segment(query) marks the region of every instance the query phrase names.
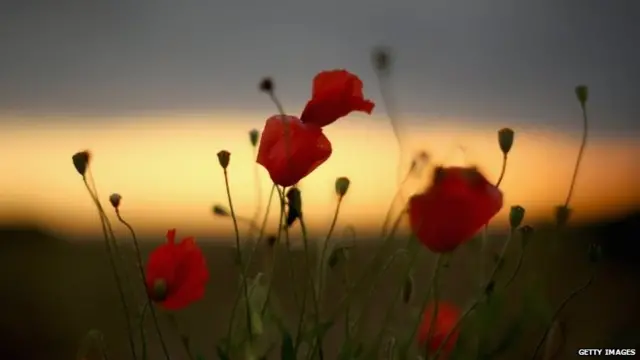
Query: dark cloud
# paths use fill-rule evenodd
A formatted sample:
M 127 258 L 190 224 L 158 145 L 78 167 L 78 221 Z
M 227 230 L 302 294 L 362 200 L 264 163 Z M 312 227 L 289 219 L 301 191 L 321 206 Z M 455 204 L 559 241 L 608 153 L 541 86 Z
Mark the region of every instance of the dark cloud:
M 397 55 L 394 89 L 402 109 L 408 113 L 489 118 L 494 117 L 539 121 L 554 126 L 577 116 L 572 87 L 582 82 L 591 86 L 596 129 L 640 130 L 640 110 L 635 89 L 640 80 L 640 21 L 640 3 L 635 0 L 566 0 L 562 1 L 464 0 L 244 1 L 175 1 L 161 0 L 49 1 L 9 0 L 0 5 L 0 112 L 78 112 L 90 114 L 117 114 L 140 111 L 206 111 L 269 108 L 268 102 L 256 91 L 257 81 L 264 75 L 274 76 L 284 102 L 298 109 L 308 94 L 312 73 L 323 68 L 346 67 L 362 75 L 373 97 L 377 97 L 368 52 L 373 45 L 384 43 L 394 47 Z

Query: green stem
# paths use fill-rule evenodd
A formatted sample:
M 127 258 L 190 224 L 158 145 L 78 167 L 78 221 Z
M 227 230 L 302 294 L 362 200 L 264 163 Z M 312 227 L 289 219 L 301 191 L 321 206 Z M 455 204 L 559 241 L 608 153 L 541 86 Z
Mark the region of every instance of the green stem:
M 129 308 L 126 298 L 121 278 L 116 264 L 115 257 L 116 257 L 115 250 L 112 248 L 114 241 L 113 233 L 111 229 L 105 214 L 96 193 L 91 188 L 86 177 L 83 177 L 83 182 L 98 210 L 101 220 L 102 229 L 105 241 L 105 244 L 109 260 L 115 280 L 126 321 L 126 327 L 129 339 L 129 344 L 133 359 L 137 359 L 134 337 Z
M 554 313 L 550 321 L 550 325 L 546 329 L 543 335 L 539 341 L 537 345 L 531 358 L 531 360 L 535 359 L 545 341 L 550 330 L 552 326 L 561 312 L 567 305 L 570 301 L 583 291 L 589 287 L 592 283 L 596 275 L 591 275 L 587 282 L 576 289 L 565 298 L 560 304 Z
M 178 333 L 182 344 L 184 348 L 189 360 L 196 360 L 191 349 L 189 336 L 180 329 L 177 319 L 173 313 L 167 313 L 167 317 L 177 333 Z
M 523 248 L 520 253 L 516 267 L 508 280 L 504 285 L 504 289 L 508 288 L 510 284 L 514 281 L 522 266 L 525 252 L 525 249 Z
M 329 243 L 335 228 L 341 207 L 343 198 L 341 195 L 338 199 L 336 207 L 330 227 L 326 237 L 325 237 L 323 246 L 322 250 L 320 254 L 320 260 L 318 266 L 319 271 L 318 272 L 319 276 L 318 283 L 319 281 L 318 292 L 320 297 L 324 292 L 324 288 L 326 285 L 326 280 L 325 273 L 327 264 L 325 258 Z
M 254 180 L 256 188 L 256 208 L 252 223 L 256 223 L 259 219 L 262 208 L 262 187 L 260 183 L 259 171 L 259 167 L 257 163 L 258 162 L 254 162 L 253 167 L 253 172 Z M 253 158 L 257 160 L 257 147 L 253 145 Z M 272 192 L 270 196 L 269 203 L 271 202 L 271 198 L 273 194 L 273 187 Z M 258 238 L 259 240 L 261 236 L 259 234 Z
M 391 304 L 388 308 L 379 331 L 375 339 L 373 348 L 370 353 L 370 356 L 375 356 L 378 352 L 384 336 L 385 331 L 392 319 L 396 305 L 400 298 L 401 298 L 404 285 L 404 279 L 410 276 L 414 269 L 420 252 L 418 249 L 412 249 L 411 252 L 409 263 L 401 281 L 400 281 L 394 297 Z M 418 243 L 411 236 L 409 246 L 413 245 Z
M 247 273 L 249 267 L 252 262 L 252 258 L 255 253 L 257 249 L 258 245 L 263 238 L 266 227 L 268 221 L 268 217 L 274 193 L 275 193 L 276 186 L 275 183 L 272 187 L 267 205 L 258 237 L 255 242 L 252 250 L 244 266 L 244 272 Z M 231 317 L 228 324 L 227 336 L 227 340 L 231 339 L 236 312 L 239 305 L 240 299 L 242 297 L 240 292 L 237 292 L 235 297 L 234 304 L 231 311 Z
M 146 301 L 144 305 L 142 310 L 140 314 L 139 326 L 140 330 L 140 334 L 142 345 L 142 358 L 143 360 L 147 360 L 148 358 L 147 348 L 146 335 L 144 323 L 147 311 L 147 310 L 150 306 L 150 301 Z M 168 355 L 166 359 L 169 359 Z M 169 353 L 164 353 L 167 354 Z
M 264 316 L 268 307 L 271 296 L 273 289 L 273 275 L 275 271 L 275 266 L 277 262 L 277 251 L 274 251 L 274 256 L 271 262 L 269 272 L 269 282 L 266 296 L 265 301 L 261 310 L 261 315 Z M 279 223 L 278 228 L 277 239 L 276 243 L 279 243 L 282 233 L 284 226 L 284 218 L 285 210 L 283 198 L 281 196 L 280 200 L 281 200 Z M 276 186 L 274 183 L 274 190 Z M 284 188 L 283 191 L 284 194 Z
M 509 245 L 513 237 L 514 229 L 511 229 L 509 235 L 502 248 L 498 259 L 489 277 L 480 290 L 480 294 L 476 298 L 472 304 L 459 318 L 457 322 L 443 339 L 434 355 L 433 360 L 437 360 L 442 351 L 444 346 L 452 335 L 462 324 L 469 314 L 475 310 L 486 298 L 486 288 L 493 282 L 496 275 L 501 267 L 500 265 L 504 258 Z
M 371 291 L 375 288 L 375 285 L 388 268 L 388 266 L 382 268 L 379 272 L 375 271 L 383 260 L 382 258 L 389 244 L 394 238 L 396 232 L 402 219 L 406 213 L 406 209 L 405 208 L 397 218 L 392 229 L 388 234 L 381 245 L 377 250 L 372 260 L 367 265 L 362 273 L 349 289 L 346 290 L 347 294 L 342 297 L 338 302 L 338 305 L 333 313 L 329 318 L 334 320 L 342 312 L 344 307 L 350 302 L 351 298 L 361 290 L 366 284 L 365 280 L 370 276 L 373 276 L 374 285 Z
M 430 285 L 426 292 L 422 302 L 421 301 L 419 316 L 414 324 L 410 335 L 401 349 L 400 354 L 407 354 L 409 349 L 415 338 L 423 318 L 425 309 L 431 297 L 431 292 L 434 291 L 434 297 L 437 297 L 435 295 L 437 283 L 439 279 L 444 257 L 442 254 L 438 254 Z M 435 313 L 434 316 L 435 319 Z
M 130 231 L 133 240 L 137 261 L 137 266 L 141 276 L 143 285 L 146 289 L 146 277 L 139 245 L 136 234 L 132 226 L 122 218 L 118 208 L 115 209 L 118 220 Z M 161 330 L 155 308 L 150 297 L 149 298 L 148 292 L 144 291 L 147 295 L 147 301 L 145 304 L 145 309 L 148 306 L 157 332 L 162 349 L 167 360 L 170 360 L 170 355 Z M 143 346 L 147 346 L 143 337 Z
M 312 273 L 311 266 L 310 254 L 309 249 L 309 242 L 308 235 L 306 227 L 302 213 L 299 218 L 303 241 L 305 255 L 306 269 L 309 283 L 311 286 L 311 292 L 312 298 L 315 314 L 315 326 L 318 327 L 320 323 L 320 309 L 318 299 L 318 295 L 316 292 L 316 287 L 314 278 Z M 316 340 L 318 347 L 318 353 L 320 360 L 323 360 L 322 336 L 318 336 Z
M 247 309 L 246 316 L 246 322 L 248 330 L 249 337 L 252 342 L 253 338 L 253 332 L 251 328 L 251 324 L 249 300 L 248 288 L 245 269 L 244 268 L 242 258 L 242 253 L 240 245 L 240 237 L 237 219 L 234 208 L 230 189 L 229 178 L 228 173 L 226 167 L 223 172 L 224 174 L 225 186 L 229 205 L 230 213 L 233 221 L 235 236 L 236 248 L 236 252 L 239 262 L 241 270 L 242 283 L 245 299 L 245 304 Z
M 588 121 L 586 108 L 586 104 L 582 104 L 583 129 L 583 134 L 581 144 L 576 161 L 575 167 L 570 186 L 564 206 L 568 207 L 569 204 L 572 197 L 576 181 L 580 166 L 583 156 L 584 151 L 586 147 L 588 135 Z

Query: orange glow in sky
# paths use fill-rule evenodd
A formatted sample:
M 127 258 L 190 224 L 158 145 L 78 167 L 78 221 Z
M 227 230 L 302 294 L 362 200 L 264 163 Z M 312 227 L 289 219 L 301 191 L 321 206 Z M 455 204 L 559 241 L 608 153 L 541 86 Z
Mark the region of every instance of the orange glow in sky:
M 231 114 L 227 116 L 182 116 L 149 119 L 142 117 L 116 121 L 48 121 L 27 122 L 20 118 L 5 119 L 2 129 L 0 169 L 3 175 L 0 179 L 0 222 L 27 221 L 35 222 L 63 236 L 74 237 L 100 234 L 100 223 L 91 201 L 71 162 L 72 153 L 89 148 L 93 155 L 92 169 L 100 197 L 108 209 L 108 195 L 114 191 L 123 195 L 122 212 L 142 236 L 162 237 L 169 227 L 177 227 L 181 233 L 221 236 L 232 234 L 233 228 L 228 220 L 213 217 L 210 210 L 213 203 L 227 205 L 223 176 L 215 154 L 224 148 L 232 153 L 229 171 L 235 208 L 243 217 L 253 217 L 257 204 L 253 152 L 248 140 L 248 129 L 261 128 L 265 113 L 254 117 Z M 330 223 L 335 203 L 333 190 L 335 177 L 348 176 L 353 183 L 341 211 L 339 227 L 351 225 L 364 231 L 379 228 L 396 189 L 399 150 L 387 119 L 352 116 L 326 128 L 334 150 L 332 157 L 301 183 L 305 215 L 311 232 L 322 235 Z M 501 187 L 505 194 L 505 208 L 495 219 L 496 226 L 505 225 L 509 205 L 524 205 L 529 220 L 550 219 L 554 205 L 562 203 L 566 197 L 579 145 L 579 130 L 571 136 L 531 127 L 521 128 L 515 127 L 516 139 Z M 640 146 L 631 140 L 591 138 L 586 150 L 572 201 L 576 222 L 618 214 L 640 204 L 639 169 L 637 163 Z M 493 182 L 498 176 L 502 160 L 495 131 L 509 123 L 472 127 L 460 125 L 446 127 L 441 119 L 406 132 L 403 146 L 409 154 L 420 149 L 427 151 L 434 163 L 449 165 L 476 164 Z M 268 175 L 264 169 L 258 167 L 263 209 L 271 186 Z M 406 194 L 427 182 L 426 174 L 423 179 L 414 179 Z M 277 223 L 275 202 L 271 224 Z

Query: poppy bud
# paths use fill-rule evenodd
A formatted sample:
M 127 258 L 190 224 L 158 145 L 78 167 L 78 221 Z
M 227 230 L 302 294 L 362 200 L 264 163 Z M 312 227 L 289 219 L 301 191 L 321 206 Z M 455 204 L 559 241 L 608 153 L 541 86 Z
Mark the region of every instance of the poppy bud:
M 299 188 L 291 187 L 287 192 L 286 197 L 288 201 L 288 211 L 287 215 L 286 220 L 287 227 L 291 227 L 296 220 L 302 217 L 302 211 L 301 194 Z
M 230 155 L 231 155 L 228 151 L 224 150 L 217 152 L 217 156 L 219 161 L 220 166 L 224 169 L 227 169 L 230 161 Z
M 376 47 L 372 52 L 372 62 L 374 69 L 378 72 L 384 73 L 388 73 L 391 69 L 391 61 L 392 61 L 390 48 L 384 47 Z
M 259 90 L 266 93 L 272 93 L 274 90 L 274 83 L 271 77 L 265 77 L 260 81 L 259 86 Z
M 344 197 L 348 190 L 350 185 L 350 181 L 349 178 L 345 177 L 340 177 L 336 179 L 335 184 L 335 191 L 337 195 L 341 198 Z
M 568 221 L 572 211 L 569 207 L 562 205 L 558 206 L 556 206 L 555 211 L 555 216 L 556 224 L 559 226 L 565 226 Z
M 414 284 L 412 276 L 408 276 L 405 280 L 402 290 L 402 299 L 405 304 L 409 304 L 411 301 L 413 293 Z
M 110 195 L 109 200 L 112 206 L 116 209 L 118 209 L 122 198 L 120 194 L 114 193 Z
M 585 85 L 580 85 L 576 86 L 575 91 L 576 96 L 580 103 L 582 107 L 584 107 L 588 99 L 588 87 Z
M 168 288 L 166 280 L 162 278 L 158 278 L 160 279 L 156 279 L 153 283 L 153 289 L 151 289 L 150 297 L 153 301 L 160 302 L 164 301 L 167 297 L 167 292 Z
M 89 164 L 91 156 L 90 152 L 87 150 L 79 152 L 78 152 L 72 156 L 72 158 L 73 164 L 75 168 L 80 175 L 85 176 L 85 174 Z
M 224 206 L 220 205 L 214 205 L 212 209 L 212 212 L 217 216 L 226 217 L 230 216 L 230 212 Z
M 525 209 L 522 207 L 518 205 L 511 207 L 509 217 L 510 226 L 513 230 L 514 229 L 518 228 L 521 224 L 524 218 L 525 214 Z
M 514 132 L 512 129 L 508 128 L 503 128 L 498 131 L 498 135 L 499 145 L 501 150 L 505 156 L 508 154 L 512 147 L 514 140 Z
M 522 246 L 525 247 L 528 243 L 534 231 L 532 227 L 528 225 L 525 225 L 519 228 L 519 229 L 521 236 L 522 242 Z
M 594 263 L 598 262 L 602 257 L 602 249 L 600 245 L 596 243 L 591 243 L 588 250 L 589 260 Z
M 256 129 L 252 129 L 249 133 L 249 136 L 250 142 L 253 147 L 256 147 L 260 136 L 260 132 Z

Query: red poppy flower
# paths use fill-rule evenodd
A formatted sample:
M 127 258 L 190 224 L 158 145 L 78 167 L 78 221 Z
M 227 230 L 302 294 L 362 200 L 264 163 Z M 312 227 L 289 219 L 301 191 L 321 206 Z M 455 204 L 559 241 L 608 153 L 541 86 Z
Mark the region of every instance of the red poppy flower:
M 360 111 L 369 114 L 371 113 L 375 105 L 371 100 L 364 99 L 363 90 L 363 83 L 357 76 L 345 70 L 333 70 L 331 71 L 323 71 L 316 75 L 313 81 L 312 97 L 304 109 L 300 118 L 303 123 L 308 124 L 314 124 L 320 127 L 330 124 L 354 111 Z
M 151 299 L 157 302 L 165 308 L 172 310 L 180 309 L 202 298 L 205 292 L 205 286 L 209 278 L 209 274 L 203 253 L 200 248 L 196 245 L 193 237 L 184 238 L 179 243 L 175 243 L 176 230 L 172 229 L 167 232 L 167 243 L 160 246 L 151 253 L 146 266 L 146 276 L 145 280 L 147 291 Z
M 430 353 L 435 353 L 440 347 L 449 333 L 451 334 L 443 346 L 441 351 L 445 354 L 452 351 L 459 337 L 459 328 L 452 332 L 458 321 L 461 314 L 459 309 L 455 305 L 445 302 L 438 302 L 437 314 L 435 315 L 434 327 L 431 331 L 431 337 L 429 338 L 430 329 L 434 314 L 435 306 L 433 303 L 429 304 L 425 310 L 418 334 L 418 343 L 422 346 L 426 346 Z
M 474 168 L 451 167 L 447 168 L 440 167 L 436 169 L 433 183 L 426 191 L 411 198 L 409 202 L 409 218 L 412 231 L 423 244 L 433 252 L 441 253 L 453 251 L 456 247 L 470 239 L 499 212 L 503 204 L 503 197 L 500 190 L 488 182 L 485 177 Z
M 303 124 L 300 119 L 294 116 L 288 116 L 274 115 L 267 120 L 262 135 L 258 151 L 257 162 L 267 170 L 273 182 L 281 186 L 292 186 L 309 174 L 328 159 L 332 152 L 331 144 L 323 133 L 321 128 L 313 124 Z

